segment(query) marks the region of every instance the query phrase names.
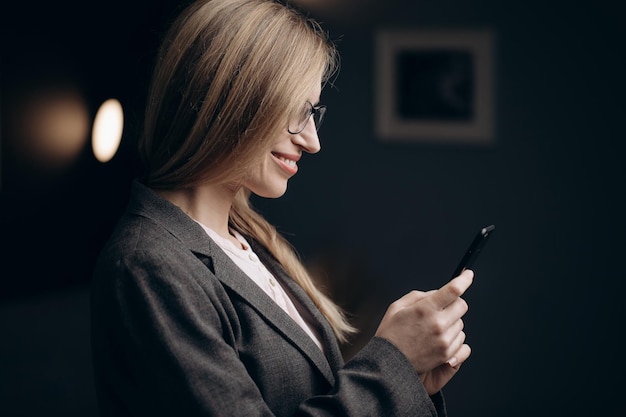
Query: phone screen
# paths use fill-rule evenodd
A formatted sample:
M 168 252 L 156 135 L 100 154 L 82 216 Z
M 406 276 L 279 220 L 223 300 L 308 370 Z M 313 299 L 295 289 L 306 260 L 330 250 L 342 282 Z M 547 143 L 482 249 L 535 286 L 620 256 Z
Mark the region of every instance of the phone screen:
M 452 275 L 452 278 L 456 277 L 466 269 L 471 269 L 482 250 L 489 237 L 490 237 L 495 228 L 494 224 L 481 228 L 471 243 Z

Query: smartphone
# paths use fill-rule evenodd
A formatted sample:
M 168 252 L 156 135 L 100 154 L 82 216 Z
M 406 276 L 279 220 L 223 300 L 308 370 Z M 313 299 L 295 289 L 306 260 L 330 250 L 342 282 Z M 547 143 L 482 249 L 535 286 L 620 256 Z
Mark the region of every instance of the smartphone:
M 451 279 L 462 273 L 466 269 L 471 269 L 487 241 L 495 229 L 494 224 L 481 228 L 473 240 L 453 273 Z

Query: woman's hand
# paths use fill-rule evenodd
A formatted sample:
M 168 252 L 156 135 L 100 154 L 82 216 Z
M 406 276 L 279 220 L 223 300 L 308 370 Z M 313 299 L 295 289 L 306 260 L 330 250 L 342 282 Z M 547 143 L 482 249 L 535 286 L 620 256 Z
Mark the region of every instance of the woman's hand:
M 449 361 L 431 370 L 419 375 L 429 395 L 432 395 L 437 392 L 440 391 L 459 369 L 462 363 L 470 356 L 471 350 L 467 344 L 463 344 L 460 348 Z
M 427 292 L 413 291 L 392 303 L 387 310 L 376 332 L 376 336 L 387 339 L 404 353 L 420 376 L 429 394 L 433 394 L 440 390 L 454 375 L 465 360 L 469 357 L 471 350 L 465 342 L 464 324 L 461 318 L 468 310 L 467 304 L 461 297 L 473 281 L 474 273 L 470 270 L 466 270 L 439 289 Z

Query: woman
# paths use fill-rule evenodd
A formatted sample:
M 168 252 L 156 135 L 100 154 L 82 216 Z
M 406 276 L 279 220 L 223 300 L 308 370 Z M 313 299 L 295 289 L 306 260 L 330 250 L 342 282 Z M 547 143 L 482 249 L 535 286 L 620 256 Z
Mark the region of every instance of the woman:
M 94 369 L 101 414 L 113 416 L 173 415 L 194 416 L 427 416 L 446 415 L 441 389 L 469 356 L 461 319 L 468 307 L 460 297 L 472 282 L 473 273 L 468 270 L 437 291 L 409 293 L 390 306 L 371 341 L 345 364 L 338 348 L 354 330 L 338 307 L 318 289 L 289 245 L 248 203 L 249 193 L 272 198 L 282 196 L 302 154 L 320 151 L 317 129 L 326 109 L 318 104 L 322 86 L 336 69 L 337 53 L 319 26 L 283 2 L 272 0 L 202 0 L 189 5 L 172 26 L 163 43 L 152 82 L 139 149 L 146 173 L 133 184 L 129 205 L 100 256 L 94 275 L 92 299 Z

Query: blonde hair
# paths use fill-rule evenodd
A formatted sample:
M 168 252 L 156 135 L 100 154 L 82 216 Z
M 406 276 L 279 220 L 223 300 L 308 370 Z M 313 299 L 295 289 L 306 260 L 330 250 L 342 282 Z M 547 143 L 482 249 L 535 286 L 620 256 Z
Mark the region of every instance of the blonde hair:
M 308 93 L 306 87 L 318 82 L 321 76 L 324 83 L 338 69 L 338 57 L 335 47 L 318 24 L 284 2 L 276 0 L 200 0 L 189 5 L 174 22 L 162 43 L 152 81 L 146 110 L 144 132 L 139 142 L 139 154 L 145 169 L 144 183 L 155 189 L 185 188 L 208 182 L 220 184 L 240 181 L 247 173 L 248 168 L 269 151 L 272 137 L 287 128 L 290 109 L 300 108 Z M 339 341 L 344 343 L 354 330 L 339 307 L 318 288 L 287 240 L 249 204 L 249 190 L 241 188 L 233 203 L 229 219 L 233 227 L 263 244 L 292 277 L 306 292 L 330 323 Z

